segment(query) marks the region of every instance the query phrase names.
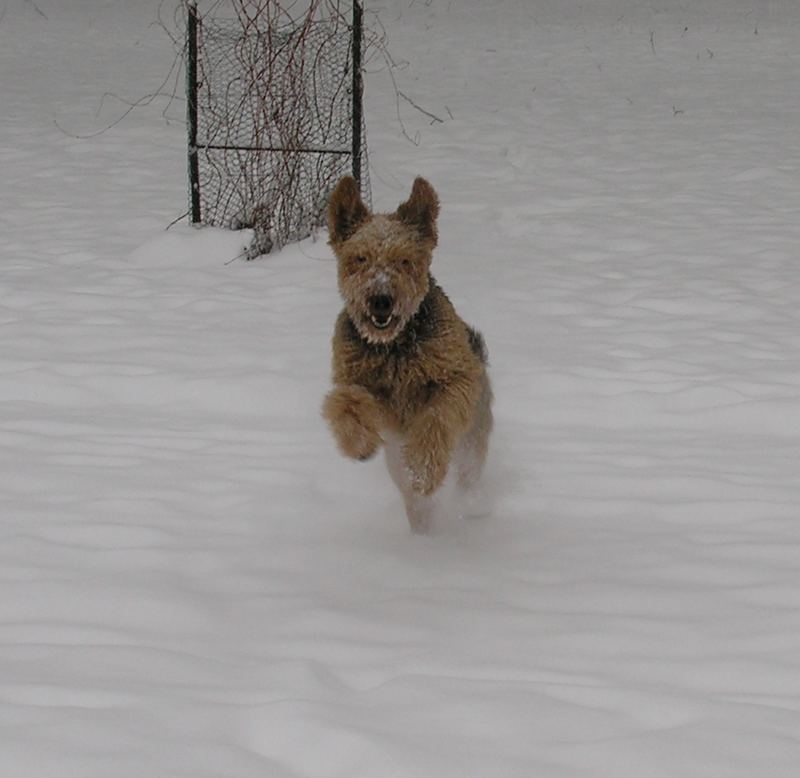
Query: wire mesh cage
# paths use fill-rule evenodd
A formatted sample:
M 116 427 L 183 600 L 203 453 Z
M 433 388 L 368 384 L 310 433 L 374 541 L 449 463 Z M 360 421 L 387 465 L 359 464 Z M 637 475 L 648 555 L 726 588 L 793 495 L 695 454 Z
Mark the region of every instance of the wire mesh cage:
M 360 24 L 349 23 L 340 15 L 303 18 L 300 23 L 280 23 L 275 15 L 252 19 L 200 18 L 190 5 L 188 60 L 190 190 L 192 221 L 234 229 L 252 228 L 255 237 L 247 256 L 251 258 L 308 236 L 324 222 L 328 194 L 341 176 L 352 172 L 360 182 L 364 199 L 370 200 L 360 80 Z

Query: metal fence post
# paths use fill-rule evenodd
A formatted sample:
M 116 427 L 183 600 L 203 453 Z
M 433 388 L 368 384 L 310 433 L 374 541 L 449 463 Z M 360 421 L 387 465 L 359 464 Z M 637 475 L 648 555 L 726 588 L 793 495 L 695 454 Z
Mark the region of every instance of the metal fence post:
M 198 45 L 198 10 L 195 0 L 188 0 L 187 5 L 187 38 L 188 42 L 186 70 L 187 76 L 187 104 L 188 144 L 188 157 L 191 203 L 191 223 L 199 223 L 201 219 L 201 208 L 197 138 L 198 132 L 198 80 L 197 71 Z
M 352 24 L 352 171 L 354 179 L 361 184 L 362 146 L 363 88 L 362 55 L 363 27 L 363 7 L 362 0 L 353 0 Z

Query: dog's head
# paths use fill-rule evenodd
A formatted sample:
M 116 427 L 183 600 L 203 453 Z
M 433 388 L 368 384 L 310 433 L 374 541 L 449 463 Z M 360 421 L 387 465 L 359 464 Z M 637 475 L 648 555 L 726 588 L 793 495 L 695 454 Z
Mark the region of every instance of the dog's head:
M 330 243 L 337 258 L 339 289 L 351 320 L 363 338 L 373 344 L 387 344 L 400 334 L 417 311 L 429 289 L 429 269 L 433 250 L 437 242 L 436 221 L 439 209 L 438 198 L 430 184 L 423 178 L 415 178 L 410 197 L 391 214 L 372 214 L 362 201 L 356 181 L 351 177 L 345 177 L 338 184 L 331 195 L 328 207 L 328 226 Z

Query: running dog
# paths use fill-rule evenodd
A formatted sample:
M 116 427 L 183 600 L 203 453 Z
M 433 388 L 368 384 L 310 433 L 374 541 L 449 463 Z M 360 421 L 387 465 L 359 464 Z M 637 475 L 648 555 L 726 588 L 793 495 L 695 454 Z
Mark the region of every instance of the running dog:
M 347 176 L 338 183 L 329 200 L 327 216 L 330 243 L 337 260 L 338 287 L 345 306 L 337 319 L 333 339 L 333 390 L 324 398 L 323 413 L 343 454 L 357 460 L 369 460 L 383 444 L 389 473 L 401 492 L 412 532 L 426 532 L 430 527 L 434 492 L 440 487 L 453 463 L 459 488 L 468 489 L 477 481 L 484 465 L 492 423 L 492 393 L 487 372 L 487 352 L 482 335 L 465 323 L 430 273 L 432 253 L 437 244 L 438 197 L 430 184 L 420 176 L 414 181 L 410 197 L 392 213 L 374 214 L 363 203 L 356 180 Z

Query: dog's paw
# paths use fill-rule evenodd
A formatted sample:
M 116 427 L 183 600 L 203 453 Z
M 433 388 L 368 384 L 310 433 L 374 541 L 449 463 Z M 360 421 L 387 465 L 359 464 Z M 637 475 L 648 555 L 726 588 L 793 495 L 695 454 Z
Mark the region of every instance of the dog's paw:
M 452 445 L 445 427 L 433 420 L 426 420 L 410 431 L 404 450 L 405 463 L 410 475 L 411 487 L 416 493 L 427 496 L 431 494 L 439 488 L 447 475 L 451 455 Z
M 363 387 L 353 385 L 337 387 L 326 396 L 323 406 L 322 412 L 329 424 L 339 447 L 343 454 L 351 458 L 364 461 L 372 457 L 383 442 L 379 431 L 381 427 L 382 415 L 380 407 L 376 399 Z

